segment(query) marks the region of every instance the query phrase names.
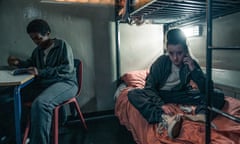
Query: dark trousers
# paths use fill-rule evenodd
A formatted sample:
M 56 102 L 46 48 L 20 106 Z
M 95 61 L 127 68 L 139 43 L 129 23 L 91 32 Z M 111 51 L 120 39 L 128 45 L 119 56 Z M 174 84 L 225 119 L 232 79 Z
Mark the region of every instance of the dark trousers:
M 44 86 L 38 85 L 34 82 L 29 85 L 25 87 L 21 90 L 22 102 L 28 102 L 28 101 L 32 102 L 31 113 L 31 138 L 32 138 L 30 143 L 36 144 L 40 143 L 41 144 L 46 144 L 50 143 L 50 133 L 52 120 L 53 110 L 56 106 L 69 99 L 75 96 L 77 92 L 77 85 L 73 82 L 61 82 L 55 83 L 49 86 Z M 0 135 L 15 135 L 14 126 L 14 112 L 13 97 L 13 93 L 14 87 L 0 87 L 0 102 L 1 100 L 0 107 Z M 30 111 L 23 106 L 22 115 L 22 125 L 24 125 L 26 120 L 26 113 Z M 61 115 L 64 110 L 65 109 L 61 109 L 60 116 L 65 117 Z M 1 134 L 1 130 L 2 132 L 4 134 Z M 24 126 L 23 128 L 22 130 L 24 130 Z
M 68 82 L 58 82 L 46 87 L 46 86 L 41 85 L 41 87 L 38 85 L 34 83 L 24 88 L 22 92 L 22 97 L 23 101 L 34 101 L 32 102 L 31 111 L 31 123 L 30 144 L 49 144 L 50 142 L 50 133 L 52 124 L 52 120 L 53 112 L 54 108 L 65 101 L 75 96 L 77 92 L 77 87 L 75 83 L 70 81 Z
M 13 97 L 12 98 L 14 87 L 0 87 L 0 136 L 3 135 L 11 136 L 14 137 L 14 114 Z
M 164 113 L 161 107 L 165 104 L 170 103 L 188 105 L 195 105 L 196 109 L 195 113 L 197 114 L 206 112 L 206 96 L 202 94 L 197 90 L 181 91 L 160 91 L 158 95 L 150 91 L 149 91 L 142 89 L 135 89 L 128 92 L 128 98 L 130 102 L 142 115 L 149 123 L 158 123 L 162 120 L 161 115 Z M 216 107 L 216 108 L 220 109 L 223 107 L 224 103 L 224 95 L 221 91 L 217 90 L 214 90 L 211 94 L 211 98 L 212 106 Z M 212 115 L 212 120 L 216 115 L 214 112 Z

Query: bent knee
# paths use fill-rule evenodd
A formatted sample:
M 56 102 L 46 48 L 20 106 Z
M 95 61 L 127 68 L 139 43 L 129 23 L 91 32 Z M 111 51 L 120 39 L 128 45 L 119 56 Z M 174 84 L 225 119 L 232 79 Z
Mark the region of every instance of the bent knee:
M 49 103 L 48 101 L 40 99 L 35 99 L 32 104 L 32 108 L 31 109 L 36 112 L 46 111 L 50 111 L 54 109 L 53 108 Z

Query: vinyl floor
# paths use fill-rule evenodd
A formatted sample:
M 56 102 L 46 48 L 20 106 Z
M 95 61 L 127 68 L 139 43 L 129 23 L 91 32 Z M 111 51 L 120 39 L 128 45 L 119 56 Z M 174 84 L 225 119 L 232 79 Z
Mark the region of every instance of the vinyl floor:
M 120 124 L 118 118 L 114 116 L 115 115 L 111 113 L 110 115 L 105 115 L 95 116 L 85 117 L 86 123 L 88 127 L 88 130 L 85 130 L 80 120 L 77 118 L 68 119 L 66 123 L 64 125 L 60 125 L 59 128 L 59 144 L 136 144 L 133 139 L 133 138 L 131 134 L 125 127 Z M 15 140 L 10 140 L 12 141 L 7 144 L 16 144 Z

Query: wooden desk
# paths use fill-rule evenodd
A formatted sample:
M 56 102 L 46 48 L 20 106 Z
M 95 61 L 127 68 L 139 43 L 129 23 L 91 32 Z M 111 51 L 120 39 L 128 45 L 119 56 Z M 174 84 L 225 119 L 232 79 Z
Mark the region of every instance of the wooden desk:
M 0 86 L 15 86 L 14 91 L 14 109 L 15 123 L 16 141 L 17 144 L 21 144 L 22 143 L 21 134 L 21 98 L 21 93 L 20 95 L 21 88 L 22 88 L 32 82 L 34 78 L 34 75 L 27 74 L 23 75 L 19 75 L 15 76 L 12 75 L 10 70 L 0 70 Z

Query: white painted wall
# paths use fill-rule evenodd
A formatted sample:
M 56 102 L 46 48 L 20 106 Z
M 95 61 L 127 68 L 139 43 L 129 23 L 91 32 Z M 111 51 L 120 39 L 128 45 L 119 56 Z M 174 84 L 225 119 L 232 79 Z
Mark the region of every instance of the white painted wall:
M 128 71 L 145 69 L 150 68 L 151 64 L 162 54 L 163 54 L 163 26 L 158 24 L 146 24 L 138 26 L 134 25 L 122 24 L 120 24 L 120 63 L 121 75 Z

